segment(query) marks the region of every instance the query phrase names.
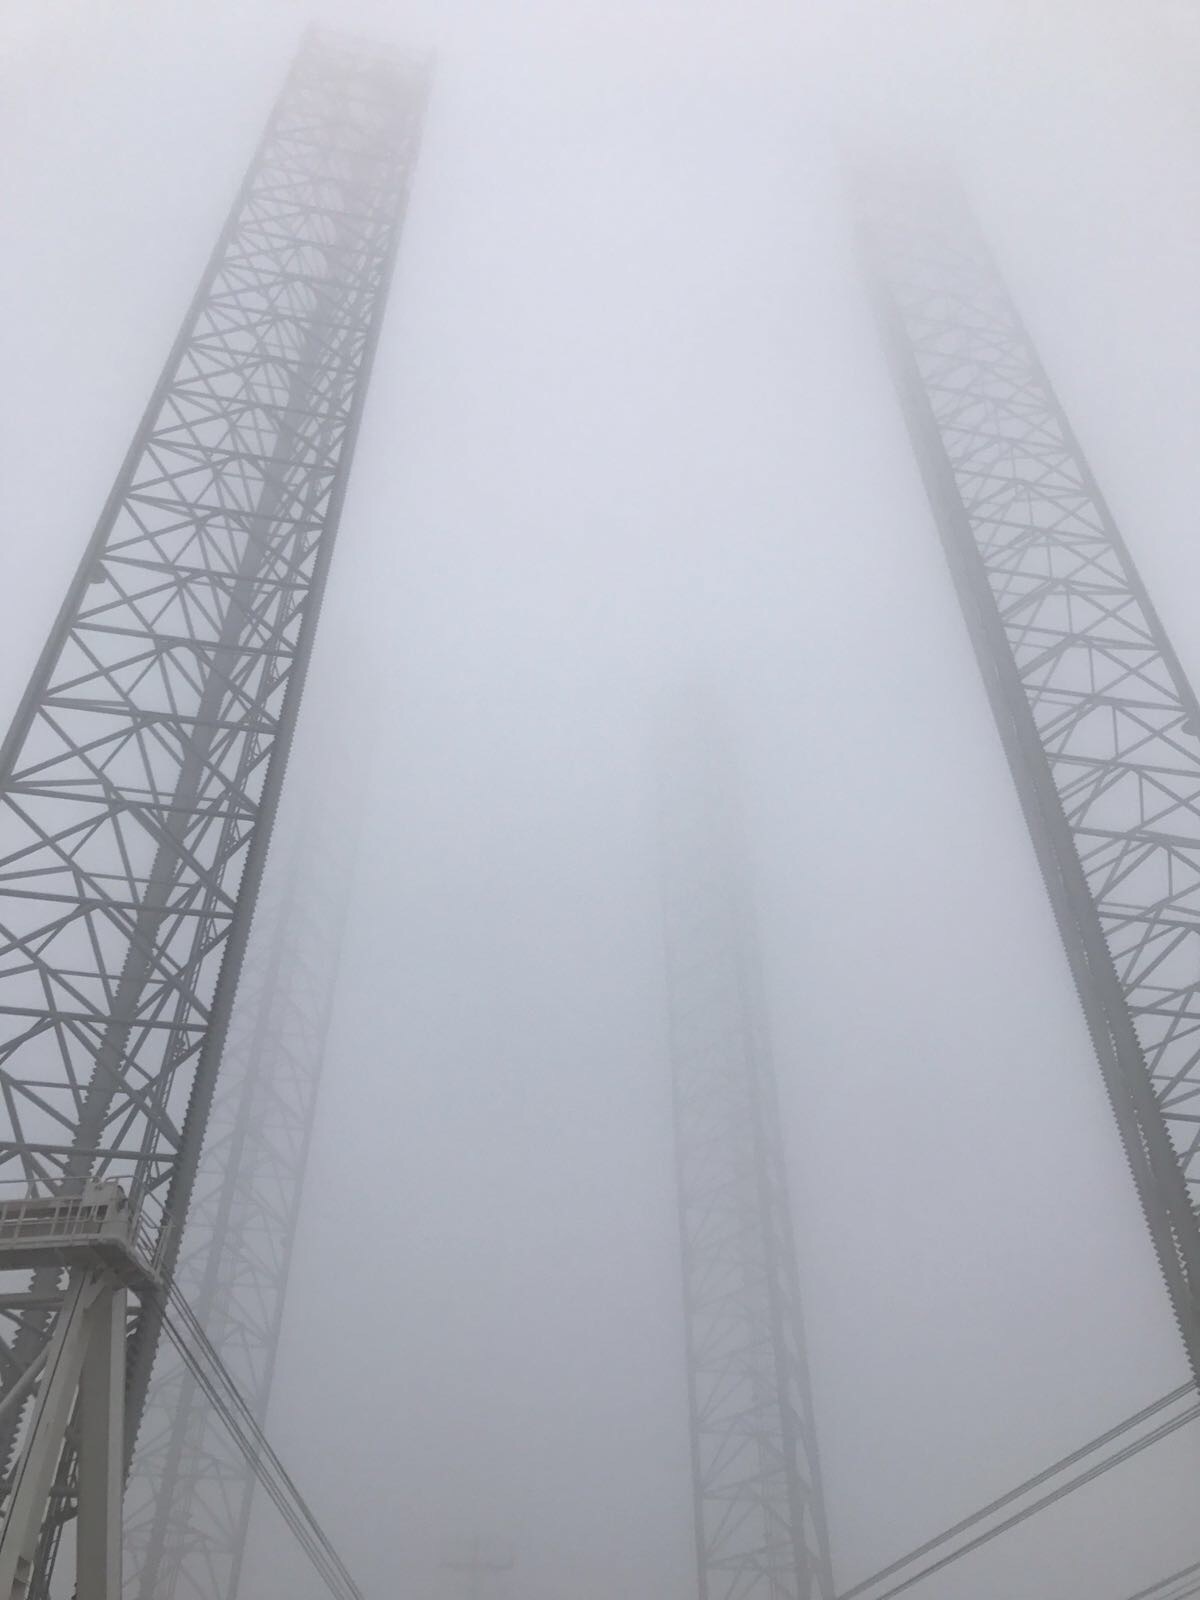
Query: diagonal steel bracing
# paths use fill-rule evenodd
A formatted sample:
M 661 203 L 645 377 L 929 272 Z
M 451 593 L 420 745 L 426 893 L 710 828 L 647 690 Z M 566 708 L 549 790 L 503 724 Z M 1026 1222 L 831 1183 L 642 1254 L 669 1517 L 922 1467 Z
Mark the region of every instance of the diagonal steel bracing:
M 1200 707 L 1007 291 L 956 187 L 940 174 L 874 175 L 859 186 L 866 260 L 890 361 L 946 551 L 1193 1372 L 1200 1378 L 1200 1234 L 1194 1205 L 1200 1180 Z
M 271 1387 L 335 983 L 353 851 L 346 804 L 335 807 L 315 802 L 282 870 L 268 864 L 231 1021 L 175 1279 L 258 1420 L 264 1422 Z M 173 1347 L 161 1346 L 125 1494 L 126 1593 L 141 1600 L 235 1600 L 256 1479 Z
M 91 1177 L 117 1179 L 158 1217 L 168 1271 L 191 1190 L 230 1007 L 314 634 L 416 151 L 424 94 L 422 71 L 359 45 L 320 35 L 307 40 L 284 88 L 0 754 L 0 1089 L 7 1126 L 0 1147 L 0 1177 L 61 1192 Z M 0 1311 L 0 1405 L 40 1360 L 61 1288 L 57 1274 L 44 1271 L 27 1303 Z M 158 1333 L 154 1305 L 136 1311 L 129 1350 L 130 1414 L 137 1421 Z M 0 1457 L 10 1461 L 22 1408 L 2 1413 Z M 70 1450 L 58 1476 L 59 1521 L 71 1511 Z M 37 1583 L 44 1584 L 53 1538 L 48 1539 Z
M 816 1440 L 801 1331 L 798 1279 L 773 1074 L 747 883 L 730 783 L 717 736 L 701 710 L 687 708 L 665 739 L 662 773 L 662 854 L 667 982 L 684 1289 L 697 1560 L 700 1600 L 832 1600 L 833 1590 Z

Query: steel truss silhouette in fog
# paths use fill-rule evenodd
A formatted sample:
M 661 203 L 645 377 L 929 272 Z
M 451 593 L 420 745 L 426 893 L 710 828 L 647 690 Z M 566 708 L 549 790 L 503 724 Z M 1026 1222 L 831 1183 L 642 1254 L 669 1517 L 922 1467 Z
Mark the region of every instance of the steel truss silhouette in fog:
M 859 192 L 868 266 L 893 374 L 1136 1184 L 1194 1375 L 1200 1378 L 1200 1235 L 1194 1201 L 1200 1179 L 1200 707 L 990 255 L 956 187 L 939 174 L 877 173 L 861 181 Z
M 682 1249 L 696 1542 L 700 1600 L 834 1600 L 814 1422 L 801 1331 L 798 1279 L 774 1082 L 747 878 L 728 771 L 716 732 L 701 709 L 688 705 L 664 738 L 661 785 L 663 895 L 678 1194 Z
M 423 69 L 358 44 L 319 35 L 308 40 L 289 77 L 0 754 L 0 1076 L 7 1119 L 0 1174 L 24 1192 L 70 1197 L 98 1180 L 118 1182 L 152 1234 L 148 1249 L 169 1283 L 199 1157 L 231 1005 L 316 627 L 416 152 L 425 90 Z M 48 1265 L 0 1301 L 0 1415 L 5 1466 L 23 1446 L 22 1414 L 63 1298 L 60 1270 Z M 132 1315 L 128 1346 L 128 1446 L 144 1400 L 160 1324 L 159 1298 L 146 1294 Z M 43 1595 L 63 1525 L 75 1512 L 75 1457 L 64 1447 L 28 1584 Z
M 175 1281 L 259 1424 L 266 1418 L 334 993 L 354 849 L 349 783 L 335 781 L 343 804 L 330 806 L 326 783 L 279 867 L 280 840 L 273 845 L 239 984 Z M 125 1493 L 126 1592 L 143 1600 L 236 1600 L 256 1476 L 176 1349 L 161 1346 Z M 341 774 L 358 769 L 349 751 Z

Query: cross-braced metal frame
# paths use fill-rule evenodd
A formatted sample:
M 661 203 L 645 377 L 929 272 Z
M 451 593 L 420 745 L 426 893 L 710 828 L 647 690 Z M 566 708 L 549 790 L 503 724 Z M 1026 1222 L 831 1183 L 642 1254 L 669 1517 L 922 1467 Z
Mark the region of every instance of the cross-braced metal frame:
M 801 1330 L 798 1278 L 774 1081 L 746 876 L 727 764 L 703 712 L 688 707 L 663 740 L 661 827 L 668 1001 L 683 1271 L 696 1541 L 700 1600 L 832 1600 L 833 1590 L 816 1439 Z
M 1200 1378 L 1200 1236 L 1194 1202 L 1200 1180 L 1200 707 L 992 259 L 956 186 L 941 174 L 871 175 L 859 188 L 868 270 L 896 383 L 1137 1187 L 1194 1373 Z
M 277 869 L 278 841 L 265 876 L 237 995 L 175 1279 L 257 1420 L 266 1421 L 344 928 L 354 841 L 345 806 L 311 805 L 283 870 Z M 139 1600 L 236 1600 L 256 1479 L 174 1347 L 160 1348 L 125 1495 L 126 1592 Z
M 51 1192 L 73 1192 L 89 1178 L 119 1179 L 138 1208 L 149 1199 L 162 1224 L 161 1258 L 169 1275 L 193 1182 L 232 1000 L 326 580 L 416 151 L 424 96 L 423 69 L 327 35 L 308 39 L 285 86 L 0 754 L 0 1093 L 8 1126 L 0 1150 L 0 1176 Z M 43 1269 L 28 1295 L 0 1297 L 0 1399 L 28 1382 L 62 1298 L 59 1272 Z M 129 1413 L 137 1423 L 158 1332 L 156 1304 L 144 1301 L 134 1314 L 129 1351 Z M 58 1532 L 72 1508 L 71 1449 L 65 1450 L 34 1593 L 45 1584 Z M 12 1460 L 20 1406 L 3 1415 L 0 1460 Z

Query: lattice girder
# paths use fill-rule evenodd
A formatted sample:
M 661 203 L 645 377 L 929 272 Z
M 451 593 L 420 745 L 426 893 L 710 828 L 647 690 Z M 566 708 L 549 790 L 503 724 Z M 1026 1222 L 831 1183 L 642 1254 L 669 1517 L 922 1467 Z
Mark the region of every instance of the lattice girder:
M 424 93 L 422 68 L 326 35 L 308 39 L 291 73 L 0 754 L 0 1091 L 7 1123 L 0 1146 L 0 1178 L 62 1189 L 90 1176 L 118 1179 L 137 1201 L 154 1196 L 169 1252 L 177 1249 L 232 996 L 307 666 L 417 144 Z M 0 1356 L 5 1390 L 39 1355 L 57 1287 L 52 1274 L 36 1286 L 44 1304 L 23 1315 Z M 154 1321 L 142 1313 L 131 1359 L 131 1406 L 148 1373 Z M 0 1455 L 15 1443 L 11 1414 Z
M 176 1278 L 257 1419 L 264 1421 L 271 1387 L 337 970 L 354 841 L 344 806 L 323 805 L 292 845 L 289 866 L 268 873 L 243 969 Z M 134 1600 L 236 1600 L 255 1478 L 172 1347 L 160 1350 L 126 1494 L 126 1593 Z
M 1118 1122 L 1193 1366 L 1200 1376 L 1200 1234 L 1193 1200 L 1200 1182 L 1197 1100 L 1200 1095 L 1200 707 L 992 260 L 955 185 L 939 174 L 894 174 L 863 180 L 859 194 L 867 259 L 887 348 L 958 589 L 1091 1028 Z
M 811 1403 L 799 1323 L 799 1294 L 773 1083 L 737 836 L 721 765 L 689 715 L 669 742 L 663 790 L 663 882 L 678 1193 L 682 1243 L 696 1541 L 701 1600 L 832 1600 L 833 1592 Z

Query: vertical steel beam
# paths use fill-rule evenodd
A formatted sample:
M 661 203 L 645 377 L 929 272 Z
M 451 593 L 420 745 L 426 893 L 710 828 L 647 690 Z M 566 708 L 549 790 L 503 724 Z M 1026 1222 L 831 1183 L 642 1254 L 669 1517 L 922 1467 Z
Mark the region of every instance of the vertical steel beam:
M 81 1267 L 72 1269 L 46 1350 L 44 1376 L 37 1393 L 26 1437 L 15 1463 L 7 1496 L 4 1524 L 0 1532 L 0 1598 L 12 1600 L 30 1593 L 46 1506 L 77 1395 L 86 1349 L 86 1315 L 98 1292 L 103 1292 L 103 1284 Z
M 716 730 L 701 709 L 683 709 L 663 740 L 661 840 L 667 986 L 682 1253 L 697 1558 L 700 1600 L 832 1600 L 833 1588 L 816 1438 L 800 1321 L 800 1295 L 776 1096 L 750 899 L 729 772 Z
M 79 1189 L 91 1176 L 120 1180 L 136 1204 L 151 1196 L 163 1227 L 159 1256 L 170 1274 L 191 1192 L 231 1005 L 318 620 L 415 158 L 425 92 L 423 70 L 360 44 L 321 34 L 309 37 L 287 81 L 0 754 L 0 1085 L 5 1121 L 0 1172 L 52 1192 Z M 60 1274 L 42 1270 L 34 1309 L 0 1319 L 0 1398 L 20 1390 L 49 1339 Z M 159 1327 L 152 1297 L 134 1311 L 129 1352 L 129 1442 L 146 1393 Z M 32 1589 L 44 1591 L 63 1517 L 73 1514 L 74 1460 L 68 1449 L 58 1470 L 58 1520 L 47 1528 Z M 8 1463 L 19 1438 L 20 1404 L 0 1424 L 0 1459 Z
M 119 1600 L 121 1584 L 121 1499 L 125 1465 L 124 1448 L 126 1286 L 109 1268 L 85 1263 L 71 1269 L 62 1308 L 47 1348 L 46 1373 L 14 1474 L 7 1513 L 0 1535 L 0 1595 L 5 1600 L 26 1600 L 36 1578 L 38 1552 L 47 1504 L 68 1429 L 74 1416 L 78 1470 L 77 1486 L 78 1506 L 75 1592 L 78 1600 Z
M 1200 1380 L 1200 1235 L 1194 1203 L 1200 1176 L 1200 707 L 1022 322 L 957 186 L 940 172 L 879 172 L 860 177 L 858 203 L 867 272 L 890 366 L 1131 1169 L 1193 1372 Z
M 78 1464 L 77 1569 L 76 1600 L 119 1600 L 122 1583 L 122 1494 L 125 1472 L 124 1419 L 126 1290 L 116 1286 L 98 1298 L 87 1311 L 86 1350 L 80 1382 Z

